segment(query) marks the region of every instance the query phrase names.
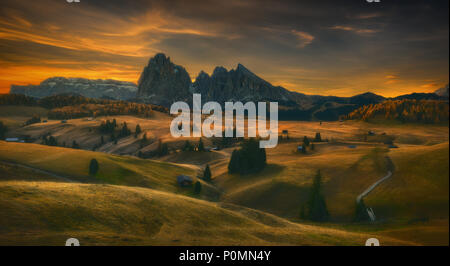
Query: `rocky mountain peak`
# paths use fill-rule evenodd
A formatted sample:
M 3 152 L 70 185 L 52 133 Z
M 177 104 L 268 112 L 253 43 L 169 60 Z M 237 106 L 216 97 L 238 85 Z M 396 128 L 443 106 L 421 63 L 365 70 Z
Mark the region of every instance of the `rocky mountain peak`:
M 210 78 L 209 74 L 205 72 L 203 70 L 201 71 L 200 72 L 197 77 L 196 80 L 203 79 L 205 79 Z
M 223 75 L 227 74 L 228 73 L 227 69 L 221 66 L 217 66 L 214 70 L 212 76 Z
M 236 70 L 236 72 L 239 72 L 247 74 L 256 75 L 253 73 L 243 65 L 239 63 L 238 64 Z
M 189 75 L 183 67 L 172 63 L 169 57 L 162 53 L 158 53 L 154 57 L 150 59 L 148 65 L 146 66 L 141 74 L 138 85 L 138 97 L 139 97 L 146 102 L 168 106 L 172 103 L 181 100 L 187 100 L 190 95 L 190 90 L 191 80 Z

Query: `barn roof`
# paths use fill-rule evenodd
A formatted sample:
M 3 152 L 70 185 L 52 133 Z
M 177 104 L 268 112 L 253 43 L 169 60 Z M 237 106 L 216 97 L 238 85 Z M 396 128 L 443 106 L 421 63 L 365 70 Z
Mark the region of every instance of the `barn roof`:
M 184 175 L 181 175 L 177 176 L 177 182 L 190 181 L 192 181 L 192 178 L 190 176 Z

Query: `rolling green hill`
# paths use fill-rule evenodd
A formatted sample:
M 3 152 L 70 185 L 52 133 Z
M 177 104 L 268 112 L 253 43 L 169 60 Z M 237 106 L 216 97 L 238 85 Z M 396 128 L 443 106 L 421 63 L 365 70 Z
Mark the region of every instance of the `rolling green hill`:
M 79 239 L 82 245 L 363 245 L 366 239 L 377 234 L 352 233 L 345 231 L 316 226 L 296 224 L 261 212 L 247 210 L 237 207 L 237 209 L 223 208 L 218 204 L 179 195 L 144 188 L 98 184 L 87 184 L 41 181 L 1 181 L 0 186 L 0 245 L 64 245 L 66 239 L 72 237 Z M 415 243 L 386 238 L 384 243 L 394 245 L 407 245 Z
M 119 185 L 144 187 L 173 192 L 185 193 L 185 191 L 177 187 L 176 181 L 176 177 L 181 174 L 195 176 L 195 172 L 191 169 L 167 163 L 150 160 L 141 159 L 134 157 L 120 156 L 82 150 L 67 148 L 45 146 L 45 145 L 18 143 L 8 143 L 0 140 L 0 160 L 22 164 L 44 170 L 67 177 L 75 181 L 94 183 L 103 183 Z M 100 165 L 98 173 L 94 176 L 89 176 L 88 167 L 91 159 L 96 158 Z

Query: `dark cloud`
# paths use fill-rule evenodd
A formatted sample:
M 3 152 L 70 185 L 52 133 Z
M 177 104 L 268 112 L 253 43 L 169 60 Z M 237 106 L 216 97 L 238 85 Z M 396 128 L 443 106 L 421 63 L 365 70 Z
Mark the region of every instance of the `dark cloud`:
M 6 74 L 0 78 L 0 90 L 17 81 L 7 77 L 14 77 L 19 83 L 31 78 L 30 83 L 40 79 L 46 74 L 44 70 L 23 76 L 10 74 L 45 62 L 50 76 L 57 72 L 65 75 L 75 68 L 74 74 L 92 76 L 108 75 L 113 72 L 115 76 L 136 82 L 140 70 L 154 53 L 162 51 L 170 55 L 175 62 L 185 66 L 193 78 L 201 69 L 211 72 L 216 64 L 230 68 L 242 63 L 270 82 L 303 92 L 346 95 L 370 90 L 387 95 L 393 95 L 406 92 L 434 89 L 423 85 L 432 84 L 440 86 L 448 82 L 448 13 L 449 9 L 447 0 L 398 1 L 383 0 L 379 3 L 369 3 L 364 0 L 334 1 L 330 0 L 314 1 L 223 0 L 157 1 L 135 0 L 83 0 L 79 3 L 68 3 L 64 0 L 19 1 L 8 0 L 2 2 L 0 9 L 0 65 L 7 68 Z M 385 76 L 394 76 L 398 78 L 386 80 Z

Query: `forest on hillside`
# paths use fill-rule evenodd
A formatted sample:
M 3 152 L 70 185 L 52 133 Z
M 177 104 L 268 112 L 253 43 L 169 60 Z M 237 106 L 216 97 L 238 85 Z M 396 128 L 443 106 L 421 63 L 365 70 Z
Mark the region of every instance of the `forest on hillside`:
M 50 96 L 40 99 L 35 98 L 19 94 L 4 94 L 0 96 L 0 105 L 12 105 L 35 106 L 40 106 L 49 109 L 48 118 L 51 119 L 68 119 L 86 117 L 93 117 L 107 115 L 132 115 L 149 117 L 152 111 L 168 112 L 167 108 L 155 105 L 138 103 L 126 101 L 122 101 L 102 99 L 95 99 L 77 95 L 58 95 Z
M 404 99 L 405 100 L 389 100 L 381 103 L 366 105 L 353 111 L 347 115 L 342 117 L 343 119 L 354 120 L 361 120 L 370 122 L 370 121 L 383 119 L 386 120 L 393 120 L 403 122 L 434 123 L 438 124 L 443 123 L 449 123 L 449 105 L 448 101 Z

